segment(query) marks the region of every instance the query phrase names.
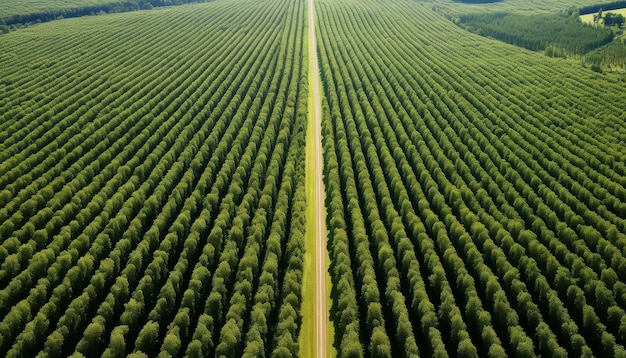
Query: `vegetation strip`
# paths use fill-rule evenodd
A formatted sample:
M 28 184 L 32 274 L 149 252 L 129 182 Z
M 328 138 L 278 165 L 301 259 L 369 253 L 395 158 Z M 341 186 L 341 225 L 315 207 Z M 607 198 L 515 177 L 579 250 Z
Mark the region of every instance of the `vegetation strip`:
M 311 46 L 310 30 L 307 34 L 307 49 L 306 53 L 308 73 L 307 123 L 306 142 L 306 173 L 305 177 L 307 206 L 306 211 L 306 225 L 303 288 L 302 323 L 299 340 L 300 344 L 300 352 L 299 357 L 306 358 L 314 358 L 316 353 L 316 289 L 316 232 L 317 228 L 316 215 L 316 187 L 315 164 L 315 142 L 314 105 L 312 84 L 313 80 L 313 69 L 311 53 Z M 308 12 L 311 11 L 307 2 L 307 26 L 309 21 Z
M 41 3 L 34 3 L 29 7 L 28 1 L 15 4 L 5 3 L 2 16 L 0 19 L 0 33 L 4 33 L 8 32 L 10 26 L 17 26 L 51 21 L 60 19 L 110 13 L 116 13 L 141 10 L 147 10 L 157 7 L 180 5 L 192 2 L 208 2 L 214 0 L 206 0 L 202 1 L 194 0 L 177 0 L 173 1 L 165 0 L 152 0 L 112 2 L 108 0 L 82 0 L 82 2 L 65 3 L 61 2 L 51 2 L 46 6 Z

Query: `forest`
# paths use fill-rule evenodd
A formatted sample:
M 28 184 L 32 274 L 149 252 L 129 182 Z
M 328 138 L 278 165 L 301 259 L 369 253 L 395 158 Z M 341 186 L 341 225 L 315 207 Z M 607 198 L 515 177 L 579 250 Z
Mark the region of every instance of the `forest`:
M 194 0 L 139 0 L 123 1 L 101 0 L 86 0 L 67 2 L 58 0 L 49 2 L 36 2 L 36 0 L 8 0 L 6 4 L 3 4 L 4 10 L 0 15 L 0 25 L 6 29 L 5 33 L 9 31 L 9 26 L 22 26 L 35 23 L 46 22 L 59 19 L 86 16 L 100 14 L 115 13 L 150 9 L 157 7 L 179 5 L 192 2 L 203 2 L 211 0 L 200 1 Z
M 626 8 L 626 1 L 616 1 L 612 2 L 608 2 L 604 3 L 600 2 L 592 5 L 582 6 L 578 12 L 582 15 L 596 13 L 600 11 L 608 11 L 622 8 Z
M 315 352 L 302 350 L 314 315 L 329 315 L 328 355 L 342 357 L 626 357 L 626 77 L 620 73 L 596 72 L 573 60 L 536 53 L 543 45 L 581 54 L 612 35 L 604 29 L 582 26 L 558 0 L 512 0 L 475 4 L 444 0 L 314 0 L 317 57 L 309 52 L 307 0 L 217 1 L 51 21 L 17 29 L 0 37 L 0 357 L 313 357 Z M 311 103 L 310 60 L 319 60 L 322 95 L 323 179 L 327 234 L 329 312 L 311 312 L 304 289 L 310 282 L 309 219 L 307 145 Z M 532 43 L 533 51 L 467 31 L 448 19 L 478 12 L 467 20 L 484 33 L 483 22 L 504 20 L 495 29 L 519 43 Z M 586 53 L 587 57 L 620 55 L 606 46 Z M 70 11 L 72 4 L 59 0 L 43 12 Z M 563 35 L 557 44 L 533 32 L 537 29 Z M 572 0 L 576 7 L 594 5 L 588 0 Z M 101 0 L 81 0 L 81 6 L 99 5 Z M 42 13 L 33 3 L 30 14 Z
M 584 63 L 589 63 L 601 70 L 603 66 L 607 66 L 610 68 L 614 68 L 622 71 L 626 70 L 626 39 L 620 39 L 605 46 L 599 48 L 586 54 L 584 57 Z
M 611 42 L 615 34 L 609 29 L 583 24 L 579 18 L 578 13 L 545 14 L 526 15 L 511 13 L 489 13 L 487 14 L 471 14 L 459 16 L 457 23 L 464 28 L 481 35 L 490 37 L 534 51 L 545 51 L 551 57 L 569 56 L 579 56 Z

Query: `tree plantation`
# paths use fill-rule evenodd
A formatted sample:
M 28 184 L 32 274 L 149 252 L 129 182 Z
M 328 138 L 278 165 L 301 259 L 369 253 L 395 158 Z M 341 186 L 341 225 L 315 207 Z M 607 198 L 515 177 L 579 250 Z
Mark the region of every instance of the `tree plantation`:
M 612 55 L 620 68 L 618 43 L 587 52 L 619 35 L 611 29 L 583 26 L 568 6 L 601 6 L 588 0 L 561 1 L 314 0 L 316 41 L 309 37 L 307 0 L 217 0 L 211 2 L 53 21 L 0 34 L 0 357 L 313 357 L 315 315 L 329 315 L 328 344 L 329 356 L 362 357 L 626 357 L 626 83 L 623 73 L 596 73 L 575 60 L 549 56 L 466 31 L 449 19 L 463 19 L 477 31 L 493 25 L 493 35 L 536 50 L 553 48 L 603 62 Z M 308 193 L 317 166 L 309 164 L 312 112 L 312 59 L 319 62 L 321 84 L 323 173 L 326 219 L 318 219 Z M 314 297 L 304 288 L 316 278 L 311 226 L 326 224 L 328 297 Z M 112 3 L 100 0 L 32 2 L 0 4 L 0 12 L 28 16 Z M 328 299 L 329 312 L 315 312 L 314 301 Z
M 55 22 L 12 33 L 2 38 L 1 152 L 0 269 L 0 356 L 12 357 L 58 357 L 77 353 L 89 357 L 119 357 L 136 351 L 152 356 L 283 356 L 296 355 L 301 297 L 304 213 L 304 130 L 306 125 L 307 69 L 302 65 L 305 46 L 305 3 L 282 1 L 232 2 L 177 7 L 159 11 Z
M 336 327 L 335 342 L 341 356 L 532 357 L 623 356 L 626 339 L 626 250 L 626 171 L 624 151 L 624 83 L 600 76 L 562 60 L 552 59 L 463 32 L 424 5 L 400 0 L 387 2 L 319 0 L 319 45 L 327 101 L 324 128 L 331 274 L 334 288 L 332 319 Z

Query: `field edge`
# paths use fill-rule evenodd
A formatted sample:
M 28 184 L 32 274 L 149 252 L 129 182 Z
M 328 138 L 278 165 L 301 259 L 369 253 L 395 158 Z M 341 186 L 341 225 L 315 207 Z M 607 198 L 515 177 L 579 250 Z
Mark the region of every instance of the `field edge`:
M 305 168 L 306 206 L 305 247 L 302 293 L 302 310 L 301 308 L 302 322 L 299 340 L 299 356 L 303 358 L 315 358 L 315 258 L 315 182 L 314 143 L 313 92 L 311 85 L 313 78 L 312 64 L 309 51 L 310 41 L 307 30 L 306 43 L 304 56 L 309 59 L 307 75 L 308 80 L 307 113 Z M 308 19 L 308 8 L 307 13 L 304 19 Z M 308 29 L 308 20 L 306 26 Z

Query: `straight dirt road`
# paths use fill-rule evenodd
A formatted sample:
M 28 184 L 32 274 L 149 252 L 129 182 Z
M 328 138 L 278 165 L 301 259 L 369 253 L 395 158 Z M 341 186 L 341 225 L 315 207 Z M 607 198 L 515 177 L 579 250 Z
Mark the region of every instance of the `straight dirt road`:
M 316 279 L 315 298 L 315 342 L 316 358 L 327 358 L 327 331 L 326 327 L 327 319 L 326 270 L 326 236 L 324 192 L 322 169 L 323 164 L 321 134 L 321 110 L 320 78 L 317 52 L 314 15 L 313 0 L 308 0 L 309 46 L 309 58 L 311 62 L 313 94 L 313 106 L 315 155 L 315 210 L 316 214 L 315 237 L 315 275 Z

